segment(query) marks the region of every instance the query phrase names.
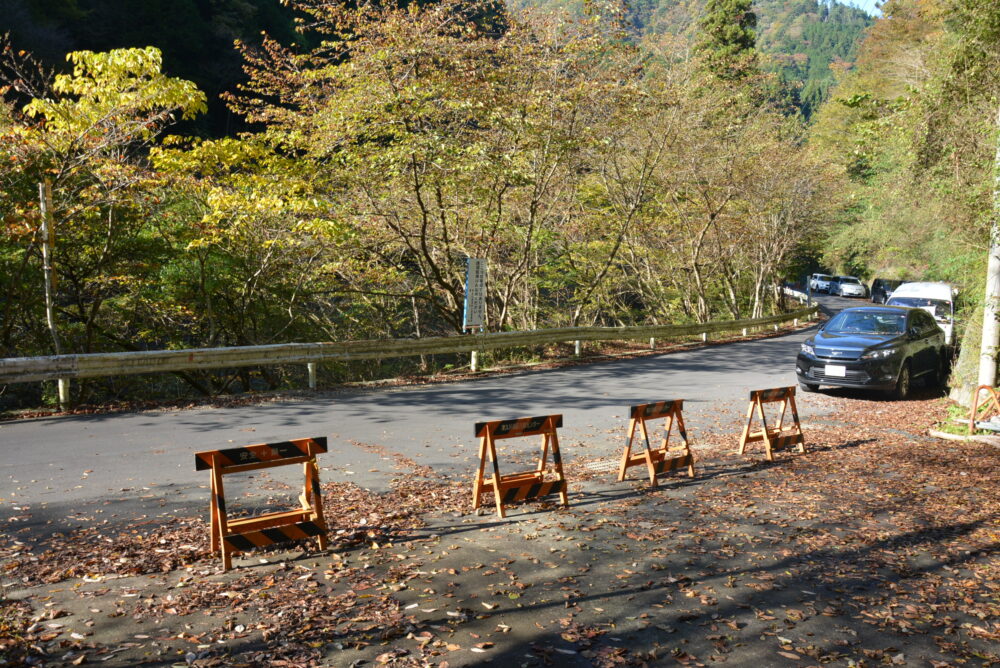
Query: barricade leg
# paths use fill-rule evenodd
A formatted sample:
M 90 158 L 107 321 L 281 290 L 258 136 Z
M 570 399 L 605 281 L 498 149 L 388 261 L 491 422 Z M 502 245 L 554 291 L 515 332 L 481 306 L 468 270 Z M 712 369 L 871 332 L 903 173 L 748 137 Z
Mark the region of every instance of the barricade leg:
M 798 445 L 798 450 L 799 454 L 805 454 L 805 449 L 804 436 L 802 433 L 801 426 L 794 395 L 787 397 L 790 404 L 791 412 L 794 423 L 799 435 L 803 436 Z
M 318 462 L 314 459 L 308 462 L 304 463 L 306 484 L 305 488 L 306 496 L 306 507 L 311 509 L 315 523 L 323 529 L 317 536 L 319 550 L 325 550 L 328 546 L 328 541 L 321 489 L 319 481 L 319 471 Z
M 745 452 L 751 430 L 754 411 L 757 405 L 757 401 L 752 401 L 747 411 L 746 422 L 741 438 L 739 447 L 738 454 L 743 455 Z
M 969 418 L 968 433 L 970 436 L 974 433 L 976 421 L 978 417 L 979 403 L 979 399 L 982 388 L 982 386 L 978 386 L 974 393 L 972 407 Z
M 547 459 L 550 445 L 550 436 L 547 434 L 542 434 L 542 446 L 541 455 L 536 465 L 536 471 L 540 473 L 544 471 L 545 469 Z
M 626 478 L 628 463 L 631 457 L 632 445 L 634 438 L 637 421 L 635 418 L 631 418 L 629 422 L 629 430 L 624 451 L 620 463 L 618 478 L 618 482 L 623 482 Z
M 213 498 L 215 502 L 215 511 L 213 519 L 213 542 L 217 542 L 221 555 L 224 570 L 229 571 L 232 567 L 232 550 L 225 539 L 229 532 L 227 518 L 224 495 L 224 490 L 221 471 L 213 460 L 212 475 Z
M 552 426 L 551 437 L 550 442 L 555 471 L 557 475 L 557 480 L 561 483 L 559 496 L 563 506 L 569 507 L 567 485 L 564 473 L 559 446 L 557 433 L 554 426 Z
M 686 455 L 688 460 L 688 474 L 691 479 L 695 477 L 694 461 L 687 435 L 682 415 L 678 411 L 676 414 L 676 419 L 677 429 Z M 666 447 L 666 439 L 664 443 Z
M 648 430 L 645 419 L 640 419 L 640 426 L 645 446 L 645 460 L 647 472 L 652 487 L 658 487 L 656 465 L 653 460 L 653 455 L 649 438 Z
M 487 446 L 486 443 L 486 435 L 480 439 L 479 458 L 479 463 L 477 473 L 474 480 L 473 493 L 473 508 L 478 510 L 481 506 L 481 495 L 484 484 L 483 480 L 485 467 Z
M 498 460 L 494 442 L 491 436 L 487 434 L 486 441 L 487 439 L 488 453 L 492 465 L 493 473 L 493 489 L 497 514 L 499 518 L 505 518 L 505 510 L 502 497 L 501 486 L 501 476 L 499 471 Z
M 217 477 L 214 471 L 211 478 L 210 501 L 210 549 L 213 554 L 220 549 L 221 538 L 220 503 L 224 504 L 224 498 L 221 491 L 217 486 L 219 480 L 221 480 L 221 476 Z
M 771 433 L 766 421 L 766 417 L 763 407 L 763 402 L 757 401 L 757 407 L 762 427 L 761 431 L 765 445 L 766 458 L 770 462 L 774 462 L 773 445 L 771 439 Z

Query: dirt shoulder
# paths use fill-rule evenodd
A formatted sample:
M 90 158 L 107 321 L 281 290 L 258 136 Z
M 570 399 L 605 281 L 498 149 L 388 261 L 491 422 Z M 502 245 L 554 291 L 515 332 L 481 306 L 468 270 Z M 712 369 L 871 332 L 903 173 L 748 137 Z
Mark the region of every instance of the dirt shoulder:
M 323 486 L 334 546 L 326 552 L 302 552 L 302 546 L 247 554 L 226 574 L 208 551 L 204 518 L 178 518 L 170 523 L 111 527 L 100 523 L 35 545 L 12 528 L 0 541 L 0 665 L 183 665 L 208 666 L 501 665 L 538 666 L 697 665 L 995 665 L 1000 634 L 1000 453 L 988 445 L 941 442 L 922 435 L 945 411 L 941 398 L 892 402 L 823 394 L 799 397 L 835 409 L 831 416 L 805 424 L 808 452 L 766 463 L 759 447 L 744 458 L 735 454 L 739 420 L 694 435 L 697 477 L 668 473 L 654 490 L 634 471 L 624 484 L 615 481 L 608 461 L 567 460 L 571 507 L 535 502 L 515 507 L 506 519 L 470 510 L 470 481 L 442 480 L 432 471 L 402 460 L 392 493 L 379 495 L 342 482 Z

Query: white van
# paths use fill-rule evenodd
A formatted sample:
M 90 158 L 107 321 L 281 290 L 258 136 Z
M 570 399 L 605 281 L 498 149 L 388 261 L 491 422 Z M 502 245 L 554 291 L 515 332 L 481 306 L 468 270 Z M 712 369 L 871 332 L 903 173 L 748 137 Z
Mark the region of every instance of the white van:
M 808 289 L 812 292 L 830 292 L 831 284 L 833 277 L 829 275 L 819 273 L 815 273 L 810 276 Z
M 952 287 L 945 283 L 923 282 L 911 282 L 900 284 L 892 293 L 886 304 L 899 306 L 920 308 L 933 315 L 939 326 L 944 331 L 946 345 L 954 345 L 954 307 L 953 300 L 955 292 Z

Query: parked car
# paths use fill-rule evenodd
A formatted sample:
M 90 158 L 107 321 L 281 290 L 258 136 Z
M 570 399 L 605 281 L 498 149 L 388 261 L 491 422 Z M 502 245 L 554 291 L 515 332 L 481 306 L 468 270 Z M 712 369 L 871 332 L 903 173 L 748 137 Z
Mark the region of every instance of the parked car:
M 951 286 L 945 283 L 929 282 L 910 282 L 899 285 L 892 293 L 886 303 L 891 305 L 922 309 L 932 315 L 945 334 L 946 344 L 950 346 L 955 344 L 954 331 L 954 307 L 953 300 L 955 292 Z
M 871 284 L 870 293 L 872 303 L 885 304 L 887 300 L 892 293 L 894 289 L 903 283 L 903 281 L 891 279 L 876 278 Z
M 840 296 L 851 297 L 866 297 L 866 288 L 857 277 L 849 276 L 837 276 L 831 281 L 829 292 Z
M 830 292 L 830 283 L 833 277 L 825 274 L 815 273 L 810 276 L 809 285 L 811 292 Z
M 947 358 L 944 332 L 925 310 L 890 306 L 866 306 L 846 309 L 831 318 L 817 333 L 802 344 L 796 363 L 797 380 L 804 391 L 813 392 L 823 385 L 890 391 L 897 398 L 905 398 L 909 393 L 913 380 L 920 378 L 940 384 L 946 382 Z

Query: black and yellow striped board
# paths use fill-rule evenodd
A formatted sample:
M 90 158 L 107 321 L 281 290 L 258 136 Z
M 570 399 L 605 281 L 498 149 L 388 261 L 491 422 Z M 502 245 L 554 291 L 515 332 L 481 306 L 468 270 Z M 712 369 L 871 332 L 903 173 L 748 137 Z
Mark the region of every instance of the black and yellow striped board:
M 563 506 L 568 506 L 567 486 L 559 449 L 557 428 L 562 427 L 562 415 L 550 415 L 475 423 L 474 435 L 480 439 L 479 464 L 473 487 L 473 507 L 478 510 L 482 504 L 482 495 L 492 493 L 499 518 L 505 517 L 505 504 L 529 500 L 558 494 Z M 495 445 L 496 440 L 542 435 L 542 448 L 535 470 L 515 474 L 501 475 Z M 491 463 L 493 476 L 488 479 L 484 477 L 487 460 Z M 547 472 L 547 462 L 550 451 L 552 456 L 551 472 Z
M 686 467 L 690 478 L 695 476 L 694 461 L 683 419 L 683 400 L 670 400 L 630 406 L 630 418 L 625 446 L 620 463 L 618 474 L 618 481 L 625 481 L 628 468 L 635 466 L 645 466 L 652 487 L 657 487 L 659 475 Z M 647 421 L 664 418 L 664 429 L 662 442 L 655 449 L 651 446 Z M 641 452 L 632 452 L 637 429 L 641 432 L 645 447 Z M 680 449 L 670 451 L 670 438 L 672 430 L 676 424 Z
M 306 539 L 323 535 L 326 529 L 317 523 L 307 521 L 293 524 L 269 528 L 256 531 L 247 531 L 242 533 L 225 536 L 223 540 L 233 551 L 246 552 L 273 544 Z
M 562 415 L 541 416 L 489 422 L 475 423 L 475 437 L 485 437 L 487 431 L 491 432 L 495 440 L 506 438 L 544 434 L 550 429 L 562 427 Z
M 225 473 L 234 472 L 230 469 L 247 470 L 240 467 L 262 464 L 271 465 L 276 462 L 283 464 L 288 463 L 280 460 L 296 459 L 301 458 L 308 459 L 327 452 L 327 437 L 315 437 L 265 444 L 261 444 L 196 453 L 196 470 L 209 470 L 214 465 L 222 468 Z
M 552 481 L 537 482 L 529 484 L 524 484 L 504 490 L 503 495 L 503 502 L 506 504 L 532 499 L 541 498 L 552 495 L 565 493 L 566 489 L 566 480 L 550 480 Z
M 211 550 L 221 552 L 224 570 L 232 568 L 232 555 L 273 544 L 316 537 L 321 550 L 327 547 L 327 528 L 324 515 L 316 454 L 327 452 L 327 441 L 324 436 L 195 453 L 197 470 L 211 470 Z M 304 479 L 303 493 L 299 496 L 300 508 L 234 520 L 228 519 L 223 481 L 225 474 L 303 463 Z
M 750 395 L 750 402 L 747 412 L 747 421 L 741 437 L 738 453 L 744 454 L 748 445 L 757 442 L 764 442 L 767 461 L 774 461 L 774 451 L 788 450 L 796 446 L 800 454 L 805 454 L 805 443 L 795 401 L 795 386 L 786 387 L 752 391 Z M 768 426 L 764 405 L 778 402 L 782 404 L 779 416 L 774 426 Z M 753 429 L 754 414 L 759 416 L 761 427 L 758 431 Z M 790 410 L 792 425 L 787 427 L 783 421 Z

